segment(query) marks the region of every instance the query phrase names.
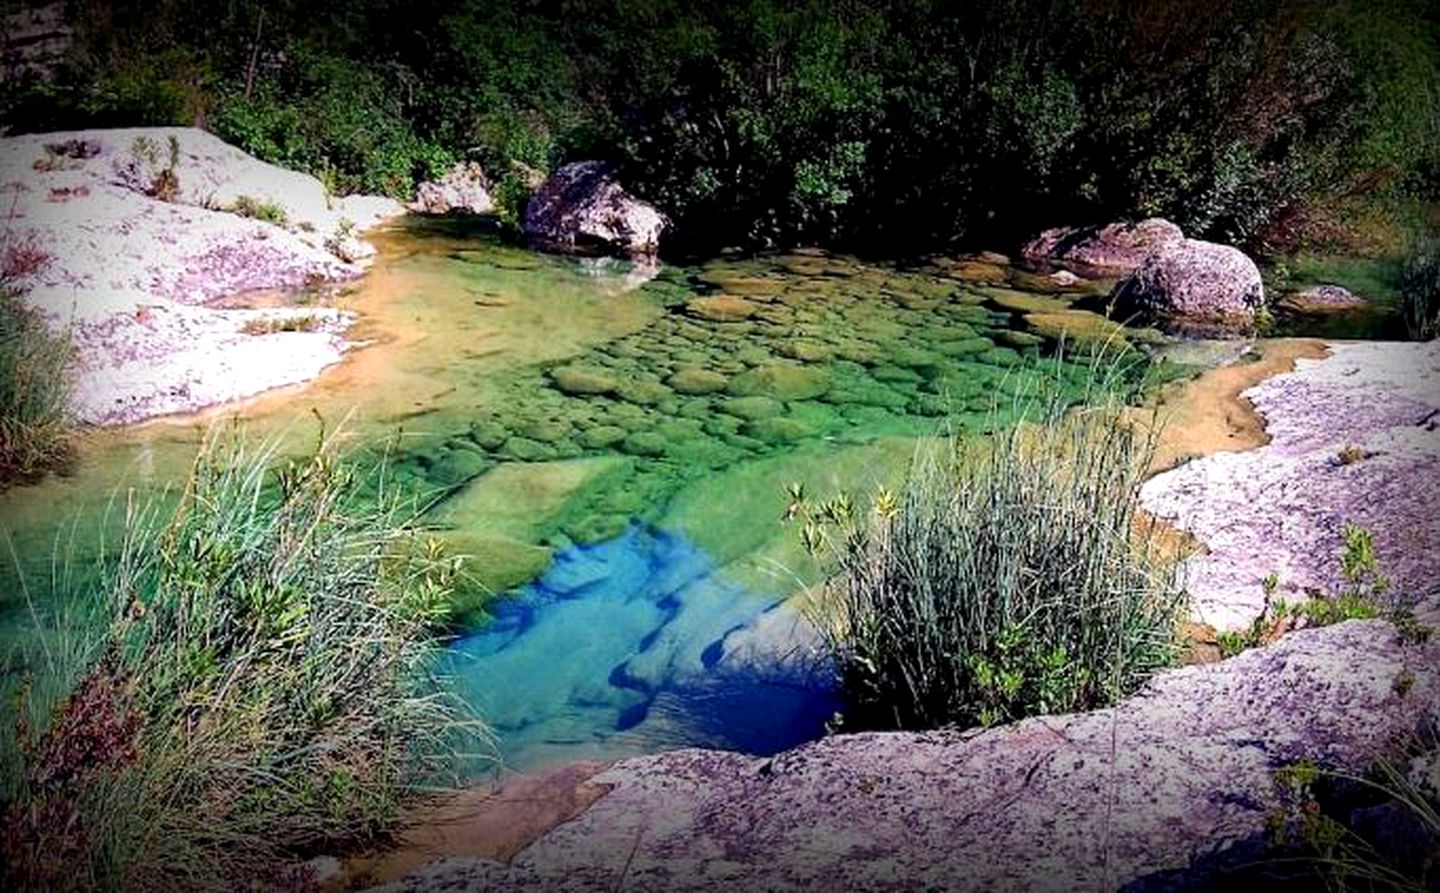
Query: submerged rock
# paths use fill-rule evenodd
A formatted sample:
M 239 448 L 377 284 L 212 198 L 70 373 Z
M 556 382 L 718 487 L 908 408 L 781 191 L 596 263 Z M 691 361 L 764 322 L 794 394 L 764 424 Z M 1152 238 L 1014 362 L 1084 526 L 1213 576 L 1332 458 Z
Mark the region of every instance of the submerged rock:
M 670 221 L 653 206 L 629 194 L 616 180 L 611 166 L 597 160 L 567 164 L 555 172 L 537 191 L 526 208 L 524 232 L 536 247 L 551 251 L 616 253 L 634 256 L 654 255 Z
M 1252 259 L 1234 247 L 1196 240 L 1186 239 L 1165 246 L 1147 257 L 1141 266 L 1117 285 L 1113 294 L 1116 311 L 1123 314 L 1133 313 L 1223 324 L 1247 324 L 1264 303 L 1264 291 L 1260 271 Z
M 1023 248 L 1022 255 L 1031 261 L 1055 261 L 1079 264 L 1094 270 L 1125 274 L 1137 269 L 1153 252 L 1183 240 L 1184 234 L 1177 225 L 1161 218 L 1152 218 L 1134 222 L 1118 222 L 1098 227 L 1064 227 L 1046 230 Z
M 749 318 L 754 315 L 759 308 L 757 304 L 744 298 L 723 294 L 692 299 L 685 304 L 686 312 L 699 318 L 715 322 L 738 322 Z

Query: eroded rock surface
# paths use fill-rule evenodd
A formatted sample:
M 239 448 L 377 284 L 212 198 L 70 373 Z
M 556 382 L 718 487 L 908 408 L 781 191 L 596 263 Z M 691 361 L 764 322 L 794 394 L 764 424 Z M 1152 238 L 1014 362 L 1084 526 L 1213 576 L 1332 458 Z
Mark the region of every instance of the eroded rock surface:
M 540 187 L 526 209 L 525 234 L 536 246 L 546 250 L 567 252 L 590 251 L 637 256 L 655 255 L 662 235 L 668 227 L 668 220 L 653 205 L 629 195 L 615 178 L 613 169 L 603 162 L 587 161 L 569 164 L 559 169 Z
M 265 164 L 203 131 L 186 128 L 142 128 L 28 135 L 0 139 L 0 195 L 5 215 L 6 275 L 52 326 L 69 331 L 78 356 L 76 412 L 81 421 L 100 424 L 126 423 L 157 415 L 193 410 L 309 379 L 340 358 L 348 316 L 322 307 L 300 311 L 216 309 L 205 303 L 240 292 L 291 288 L 360 276 L 359 262 L 374 251 L 354 234 L 402 210 L 394 201 L 370 197 L 330 198 L 316 178 Z
M 1270 443 L 1260 449 L 1206 456 L 1153 479 L 1141 490 L 1144 507 L 1200 538 L 1210 552 L 1187 563 L 1187 583 L 1197 618 L 1223 630 L 1245 627 L 1263 611 L 1262 579 L 1274 572 L 1280 581 L 1279 594 L 1288 600 L 1304 600 L 1306 590 L 1339 591 L 1344 524 L 1357 524 L 1372 531 L 1381 565 L 1398 597 L 1413 600 L 1434 593 L 1440 585 L 1440 516 L 1432 502 L 1440 479 L 1440 343 L 1336 343 L 1331 358 L 1297 361 L 1297 370 L 1270 379 L 1244 393 L 1266 420 Z
M 1279 803 L 1273 770 L 1306 757 L 1361 769 L 1437 710 L 1437 645 L 1402 646 L 1388 622 L 1368 621 L 1300 632 L 1226 662 L 1166 672 L 1143 693 L 1110 711 L 1036 719 L 973 734 L 866 734 L 835 737 L 768 759 L 693 749 L 623 761 L 592 780 L 615 789 L 584 814 L 543 837 L 508 864 L 458 858 L 439 862 L 387 889 L 657 889 L 966 889 L 970 890 L 1111 889 L 1231 848 L 1240 854 L 1258 845 L 1268 813 Z M 1402 695 L 1395 681 L 1409 672 L 1416 680 Z

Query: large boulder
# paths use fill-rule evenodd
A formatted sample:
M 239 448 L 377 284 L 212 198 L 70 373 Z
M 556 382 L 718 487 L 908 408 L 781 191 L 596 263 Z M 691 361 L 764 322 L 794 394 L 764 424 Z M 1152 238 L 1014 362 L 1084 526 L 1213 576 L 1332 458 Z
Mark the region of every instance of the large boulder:
M 1101 226 L 1055 228 L 1044 231 L 1022 249 L 1023 256 L 1032 261 L 1076 264 L 1097 272 L 1124 275 L 1136 269 L 1155 251 L 1184 241 L 1183 231 L 1172 222 L 1159 218 L 1151 218 L 1135 222 L 1116 222 Z
M 531 243 L 545 250 L 581 253 L 613 253 L 634 256 L 650 256 L 657 252 L 661 236 L 670 224 L 667 218 L 653 206 L 630 195 L 617 181 L 612 167 L 602 162 L 586 161 L 566 165 L 554 173 L 537 191 L 526 209 L 524 230 Z
M 1252 259 L 1234 247 L 1185 238 L 1151 253 L 1137 269 L 1117 284 L 1113 294 L 1116 311 L 1122 314 L 1138 314 L 1214 324 L 1242 324 L 1250 322 L 1263 303 L 1264 293 L 1260 271 Z
M 454 213 L 485 214 L 495 210 L 489 181 L 480 165 L 475 162 L 460 162 L 455 165 L 438 180 L 422 182 L 417 188 L 416 199 L 408 206 L 416 213 L 439 215 Z

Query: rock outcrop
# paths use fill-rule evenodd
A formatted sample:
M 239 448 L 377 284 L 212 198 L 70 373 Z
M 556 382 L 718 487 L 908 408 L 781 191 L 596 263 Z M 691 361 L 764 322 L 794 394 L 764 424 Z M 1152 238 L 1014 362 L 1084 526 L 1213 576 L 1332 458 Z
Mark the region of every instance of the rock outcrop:
M 1264 289 L 1259 269 L 1247 255 L 1233 247 L 1192 239 L 1183 239 L 1162 246 L 1148 255 L 1138 268 L 1116 285 L 1113 296 L 1116 313 L 1129 314 L 1222 325 L 1245 325 L 1263 305 Z
M 456 164 L 438 180 L 422 182 L 416 189 L 416 198 L 409 206 L 410 210 L 421 214 L 440 215 L 453 213 L 486 214 L 492 212 L 495 208 L 489 180 L 477 162 L 462 162 Z
M 1365 620 L 1300 631 L 1226 661 L 1163 672 L 1138 694 L 1109 710 L 1040 718 L 972 732 L 863 734 L 832 737 L 767 759 L 714 751 L 686 750 L 622 761 L 591 780 L 613 789 L 582 815 L 550 831 L 508 863 L 451 857 L 385 889 L 745 889 L 970 890 L 1179 889 L 1265 855 L 1268 822 L 1287 797 L 1275 771 L 1305 759 L 1350 772 L 1367 770 L 1410 736 L 1440 721 L 1440 635 L 1416 642 L 1385 620 Z M 1424 625 L 1440 623 L 1440 594 L 1425 582 L 1440 579 L 1440 529 L 1424 503 L 1437 477 L 1435 395 L 1440 392 L 1440 345 L 1340 345 L 1330 359 L 1308 364 L 1248 392 L 1271 423 L 1272 444 L 1256 452 L 1218 455 L 1161 475 L 1146 489 L 1146 504 L 1172 493 L 1207 523 L 1188 526 L 1211 546 L 1213 562 L 1249 570 L 1209 582 L 1259 594 L 1258 579 L 1282 555 L 1318 574 L 1335 562 L 1335 525 L 1355 506 L 1376 533 L 1382 562 Z M 1364 442 L 1377 454 L 1358 463 L 1325 465 L 1337 444 Z M 1201 573 L 1200 609 L 1222 604 Z M 1248 475 L 1257 475 L 1255 485 L 1229 491 Z M 1228 537 L 1227 525 L 1249 532 L 1245 538 Z
M 1413 600 L 1440 591 L 1440 514 L 1434 510 L 1433 495 L 1440 482 L 1440 342 L 1336 344 L 1331 357 L 1317 361 L 1298 359 L 1296 370 L 1267 380 L 1243 394 L 1265 418 L 1270 443 L 1252 451 L 1214 454 L 1151 479 L 1140 492 L 1145 509 L 1203 540 L 1209 552 L 1188 561 L 1186 579 L 1196 618 L 1221 629 L 1243 629 L 1264 610 L 1263 578 L 1274 572 L 1279 580 L 1279 595 L 1289 601 L 1303 601 L 1308 590 L 1338 592 L 1343 585 L 1339 564 L 1345 523 L 1362 526 L 1372 532 L 1381 566 L 1397 596 Z
M 1176 224 L 1161 218 L 1151 218 L 1135 222 L 1116 222 L 1102 226 L 1053 228 L 1045 231 L 1022 248 L 1022 256 L 1031 261 L 1077 264 L 1090 272 L 1114 275 L 1124 275 L 1136 269 L 1155 251 L 1184 240 L 1184 235 Z
M 1116 888 L 1226 853 L 1241 861 L 1259 854 L 1267 818 L 1281 801 L 1274 770 L 1309 757 L 1356 770 L 1367 767 L 1399 737 L 1436 716 L 1438 645 L 1403 646 L 1388 622 L 1367 621 L 1296 633 L 1276 644 L 1224 662 L 1167 672 L 1136 697 L 1109 711 L 1035 719 L 979 732 L 862 734 L 833 737 L 768 759 L 711 751 L 688 750 L 622 761 L 592 781 L 614 789 L 580 817 L 548 833 L 509 863 L 458 859 L 441 861 L 386 890 L 560 889 L 571 890 L 653 889 L 1060 890 Z M 1415 680 L 1405 695 L 1396 686 L 1407 673 Z
M 1305 310 L 1342 310 L 1363 307 L 1367 303 L 1364 298 L 1339 285 L 1325 283 L 1310 287 L 1287 297 L 1287 302 Z
M 374 250 L 354 234 L 404 209 L 391 200 L 368 197 L 330 198 L 316 178 L 265 164 L 203 131 L 183 128 L 146 128 L 17 136 L 0 140 L 0 188 L 7 252 L 22 250 L 29 262 L 5 271 L 12 286 L 57 329 L 68 330 L 78 358 L 76 415 L 86 423 L 113 424 L 201 408 L 309 379 L 340 358 L 348 316 L 332 309 L 276 310 L 219 309 L 206 304 L 242 292 L 296 288 L 361 275 L 359 261 Z M 286 325 L 266 320 L 301 315 L 305 321 Z
M 610 166 L 602 162 L 586 161 L 566 165 L 554 173 L 538 190 L 527 207 L 524 227 L 526 235 L 535 246 L 545 250 L 580 253 L 611 253 L 632 256 L 653 256 L 658 250 L 661 238 L 669 223 L 663 214 L 650 204 L 632 196 L 618 183 Z

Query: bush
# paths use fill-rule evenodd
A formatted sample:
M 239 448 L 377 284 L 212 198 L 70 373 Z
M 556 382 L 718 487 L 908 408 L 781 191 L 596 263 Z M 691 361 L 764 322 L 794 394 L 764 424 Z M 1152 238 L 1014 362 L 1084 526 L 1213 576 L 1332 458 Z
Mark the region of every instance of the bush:
M 18 479 L 28 479 L 63 463 L 70 453 L 70 344 L 66 337 L 52 334 L 40 320 L 22 304 L 6 273 L 0 271 L 0 487 Z M 18 246 L 7 248 L 6 270 L 20 262 Z
M 1077 411 L 1047 398 L 1027 407 L 1029 422 L 986 440 L 955 439 L 917 458 L 899 494 L 879 490 L 863 515 L 847 496 L 805 511 L 807 543 L 834 571 L 818 624 L 825 632 L 854 710 L 846 725 L 916 729 L 998 723 L 1037 714 L 1093 709 L 1116 701 L 1174 658 L 1184 599 L 1176 583 L 1175 566 L 1137 524 L 1137 491 L 1151 454 L 1151 444 L 1117 419 L 1115 404 Z
M 1415 250 L 1402 268 L 1400 285 L 1401 307 L 1407 330 L 1411 338 L 1418 340 L 1430 340 L 1440 334 L 1440 239 L 1431 238 L 1422 242 Z
M 102 633 L 60 654 L 28 662 L 50 678 L 79 680 L 53 706 L 33 688 L 20 691 L 21 720 L 5 747 L 3 833 L 8 889 L 42 889 L 55 885 L 108 889 L 241 888 L 311 854 L 370 841 L 394 829 L 402 803 L 423 785 L 445 781 L 463 741 L 480 731 L 463 706 L 430 673 L 438 650 L 433 631 L 443 618 L 455 565 L 420 535 L 381 477 L 369 481 L 335 458 L 328 442 L 308 458 L 271 472 L 272 452 L 247 453 L 242 444 L 211 440 L 202 451 L 172 513 L 160 524 L 155 509 L 128 508 L 124 538 L 101 574 L 98 608 Z

